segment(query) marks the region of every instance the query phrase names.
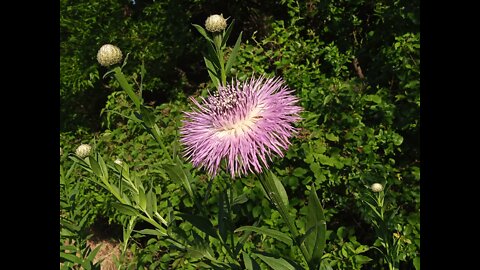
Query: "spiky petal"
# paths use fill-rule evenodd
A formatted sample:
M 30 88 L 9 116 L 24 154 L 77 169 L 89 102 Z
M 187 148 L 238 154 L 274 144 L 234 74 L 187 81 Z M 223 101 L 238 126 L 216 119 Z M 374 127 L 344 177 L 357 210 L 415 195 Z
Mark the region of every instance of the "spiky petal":
M 283 152 L 287 150 L 290 144 L 289 139 L 297 130 L 292 124 L 300 119 L 299 114 L 302 108 L 296 105 L 298 100 L 282 79 L 277 77 L 268 79 L 261 76 L 242 83 L 237 81 L 229 85 L 220 88 L 218 92 L 202 99 L 200 103 L 191 98 L 196 107 L 192 112 L 186 112 L 180 132 L 181 136 L 181 141 L 185 148 L 184 155 L 197 167 L 205 168 L 209 174 L 215 175 L 220 167 L 221 161 L 225 160 L 226 169 L 233 177 L 262 172 L 262 168 L 268 168 L 268 162 L 274 154 L 283 157 Z

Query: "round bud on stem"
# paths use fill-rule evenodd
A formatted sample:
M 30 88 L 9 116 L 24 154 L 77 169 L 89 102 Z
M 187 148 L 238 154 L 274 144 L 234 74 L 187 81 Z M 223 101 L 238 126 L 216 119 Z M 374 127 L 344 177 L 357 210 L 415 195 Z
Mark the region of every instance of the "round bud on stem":
M 218 15 L 216 14 L 208 17 L 205 22 L 205 26 L 208 31 L 213 32 L 219 32 L 223 31 L 226 27 L 227 26 L 226 19 L 223 18 L 223 14 Z
M 383 186 L 379 183 L 375 183 L 371 185 L 371 190 L 374 192 L 381 192 L 383 190 Z
M 90 155 L 91 150 L 91 146 L 87 144 L 81 144 L 76 150 L 76 152 L 75 152 L 78 157 L 83 158 L 88 157 L 86 156 Z
M 122 53 L 120 49 L 116 46 L 109 44 L 104 44 L 99 50 L 97 54 L 97 60 L 99 64 L 106 67 L 115 64 L 120 63 L 122 59 Z

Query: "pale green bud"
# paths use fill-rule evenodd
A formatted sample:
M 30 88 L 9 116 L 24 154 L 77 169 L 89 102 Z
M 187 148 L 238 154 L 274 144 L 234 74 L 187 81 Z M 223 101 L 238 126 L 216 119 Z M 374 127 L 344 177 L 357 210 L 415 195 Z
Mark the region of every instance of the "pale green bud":
M 374 192 L 381 192 L 383 190 L 383 186 L 379 183 L 375 183 L 371 185 L 371 190 Z
M 104 44 L 99 50 L 97 54 L 97 60 L 99 64 L 106 67 L 115 64 L 120 63 L 122 59 L 122 53 L 120 49 L 116 46 L 109 44 Z
M 218 15 L 216 14 L 208 17 L 205 22 L 205 26 L 208 31 L 213 32 L 219 32 L 223 31 L 226 27 L 227 26 L 226 19 L 223 18 L 223 14 Z
M 91 146 L 87 144 L 81 144 L 76 150 L 76 152 L 75 152 L 78 157 L 83 158 L 88 157 L 86 156 L 90 155 L 91 150 Z

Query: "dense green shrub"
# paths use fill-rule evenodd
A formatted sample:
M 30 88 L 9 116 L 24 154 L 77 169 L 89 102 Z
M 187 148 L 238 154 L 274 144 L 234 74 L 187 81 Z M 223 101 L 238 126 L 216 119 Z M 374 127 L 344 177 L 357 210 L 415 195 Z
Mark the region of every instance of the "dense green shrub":
M 291 214 L 300 217 L 307 215 L 306 205 L 310 184 L 316 184 L 327 222 L 327 247 L 324 259 L 335 269 L 383 269 L 385 264 L 377 234 L 372 223 L 372 211 L 363 201 L 371 191 L 367 188 L 375 182 L 386 184 L 388 209 L 395 213 L 387 227 L 397 235 L 403 246 L 401 254 L 401 269 L 417 269 L 420 251 L 419 198 L 420 181 L 419 160 L 420 62 L 419 1 L 294 1 L 275 1 L 139 1 L 134 5 L 127 1 L 61 1 L 61 102 L 62 130 L 74 130 L 61 134 L 61 142 L 65 152 L 72 152 L 82 142 L 94 143 L 97 150 L 111 162 L 118 158 L 129 163 L 130 168 L 163 199 L 160 208 L 178 211 L 198 211 L 181 185 L 172 181 L 160 167 L 165 161 L 164 155 L 149 135 L 132 118 L 134 109 L 116 83 L 102 77 L 106 70 L 95 62 L 96 51 L 104 43 L 114 43 L 130 55 L 125 70 L 132 80 L 139 82 L 142 62 L 147 74 L 143 82 L 144 98 L 153 108 L 156 123 L 164 130 L 164 142 L 171 153 L 180 151 L 178 132 L 183 111 L 189 106 L 186 97 L 212 88 L 200 58 L 205 49 L 190 23 L 202 24 L 206 15 L 220 11 L 236 20 L 235 31 L 244 31 L 237 63 L 231 71 L 240 81 L 254 74 L 281 75 L 300 99 L 304 110 L 297 135 L 284 159 L 274 159 L 273 169 L 286 188 L 292 208 Z M 235 194 L 244 194 L 248 200 L 236 209 L 239 213 L 234 220 L 236 225 L 251 225 L 260 219 L 260 225 L 286 231 L 286 227 L 276 210 L 270 209 L 255 177 L 246 177 L 234 184 Z M 166 251 L 164 242 L 135 233 L 136 241 L 129 247 L 135 258 L 130 267 L 138 269 L 165 268 L 174 264 L 183 269 L 194 269 L 201 264 L 178 251 Z M 106 202 L 112 199 L 111 195 L 82 180 L 85 175 L 76 169 L 72 175 L 83 194 L 82 201 L 91 205 L 89 212 L 69 207 L 65 198 L 62 208 L 72 218 L 88 213 L 89 225 L 99 216 L 107 216 L 110 222 L 121 224 L 126 220 Z M 260 249 L 273 254 L 295 259 L 301 256 L 284 243 L 254 234 L 244 246 L 246 250 Z M 205 172 L 193 170 L 193 187 L 200 198 L 207 192 Z M 217 197 L 211 196 L 205 204 L 211 212 L 214 227 L 218 225 L 216 218 L 219 210 Z M 305 225 L 299 217 L 296 226 L 305 234 Z M 190 224 L 181 224 L 184 231 L 195 231 Z M 213 184 L 212 193 L 220 192 L 220 185 Z M 64 167 L 72 161 L 63 159 Z M 220 248 L 212 243 L 213 250 Z

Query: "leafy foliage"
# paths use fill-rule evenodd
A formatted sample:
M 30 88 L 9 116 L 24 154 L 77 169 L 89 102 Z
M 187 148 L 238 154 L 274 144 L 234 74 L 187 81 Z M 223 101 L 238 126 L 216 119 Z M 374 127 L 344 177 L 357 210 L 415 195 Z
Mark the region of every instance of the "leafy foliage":
M 387 264 L 382 248 L 382 237 L 399 242 L 399 269 L 419 269 L 420 251 L 419 199 L 420 167 L 419 160 L 420 60 L 419 1 L 321 1 L 317 0 L 301 1 L 150 1 L 61 1 L 61 111 L 62 123 L 61 144 L 64 154 L 61 159 L 61 253 L 70 254 L 75 248 L 76 257 L 61 255 L 66 264 L 88 265 L 94 253 L 86 247 L 89 229 L 98 218 L 105 217 L 112 224 L 127 224 L 131 214 L 158 212 L 169 224 L 166 233 L 178 240 L 175 244 L 166 240 L 145 220 L 137 220 L 125 249 L 133 255 L 132 261 L 121 261 L 127 269 L 194 269 L 209 267 L 216 269 L 291 269 L 308 267 L 299 248 L 292 248 L 290 243 L 304 242 L 308 254 L 320 263 L 319 269 L 385 269 Z M 226 57 L 236 55 L 237 60 L 226 72 L 242 80 L 254 74 L 281 75 L 298 96 L 304 109 L 297 134 L 284 158 L 275 158 L 272 163 L 273 171 L 281 185 L 278 198 L 273 201 L 257 177 L 251 176 L 226 184 L 227 175 L 221 174 L 214 179 L 186 164 L 172 165 L 166 156 L 179 157 L 178 128 L 181 124 L 182 114 L 188 107 L 187 95 L 197 96 L 215 87 L 209 80 L 203 57 L 207 51 L 194 24 L 202 24 L 205 17 L 218 10 L 235 19 L 235 27 L 230 36 L 237 37 L 242 30 L 241 44 L 235 46 L 236 38 L 229 39 Z M 159 126 L 164 149 L 139 121 L 136 108 L 116 81 L 102 78 L 106 70 L 95 63 L 96 52 L 103 43 L 114 43 L 130 56 L 123 72 L 144 105 L 142 114 L 151 116 L 150 122 Z M 105 163 L 109 181 L 129 190 L 128 197 L 132 207 L 116 204 L 116 197 L 92 180 L 91 175 L 68 157 L 79 144 L 89 142 Z M 372 210 L 364 201 L 373 192 L 368 188 L 375 182 L 389 185 L 384 196 L 390 218 L 386 224 L 388 234 L 380 234 Z M 131 186 L 117 173 L 123 169 L 112 162 L 116 159 L 123 160 L 130 176 Z M 296 239 L 287 234 L 292 226 L 299 232 Z M 75 241 L 74 247 L 63 247 L 68 238 Z M 288 205 L 279 212 L 273 202 Z M 281 216 L 290 216 L 293 224 L 287 224 Z M 325 247 L 317 246 L 321 237 L 325 237 Z

